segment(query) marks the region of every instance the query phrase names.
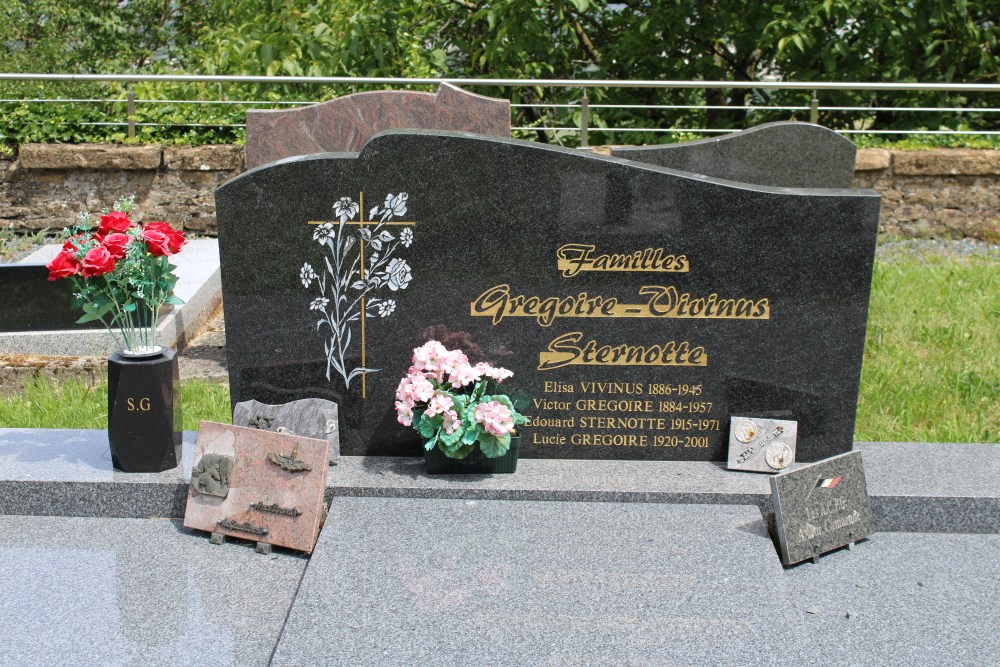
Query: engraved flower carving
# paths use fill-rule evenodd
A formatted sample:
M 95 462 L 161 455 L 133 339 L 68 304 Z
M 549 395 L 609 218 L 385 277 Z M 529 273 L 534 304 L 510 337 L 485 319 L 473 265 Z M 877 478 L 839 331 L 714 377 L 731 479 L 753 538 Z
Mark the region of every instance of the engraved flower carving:
M 380 317 L 384 318 L 390 316 L 394 311 L 397 303 L 391 299 L 387 299 L 377 304 L 378 313 Z
M 412 279 L 412 273 L 411 268 L 405 260 L 400 258 L 393 258 L 386 267 L 385 274 L 390 290 L 395 291 L 406 289 Z
M 318 226 L 313 235 L 313 239 L 317 241 L 321 244 L 324 244 L 328 238 L 336 238 L 336 229 L 332 223 L 327 222 Z
M 313 281 L 317 279 L 318 277 L 310 263 L 304 263 L 304 264 L 300 271 L 300 278 L 304 287 L 309 288 Z
M 333 206 L 334 213 L 342 223 L 349 219 L 353 219 L 359 210 L 359 205 L 349 197 L 341 197 Z
M 413 231 L 408 227 L 404 227 L 400 234 L 400 242 L 405 248 L 409 248 L 412 243 L 413 239 Z

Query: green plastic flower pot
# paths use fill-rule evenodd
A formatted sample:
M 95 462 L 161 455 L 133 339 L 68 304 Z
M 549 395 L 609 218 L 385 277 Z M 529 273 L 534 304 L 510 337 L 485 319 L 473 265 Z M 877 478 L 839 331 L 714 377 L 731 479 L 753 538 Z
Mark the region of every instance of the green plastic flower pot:
M 478 446 L 464 459 L 454 459 L 446 456 L 440 449 L 436 447 L 429 451 L 425 450 L 424 454 L 427 473 L 432 475 L 451 474 L 507 474 L 515 472 L 517 464 L 521 440 L 521 436 L 513 436 L 507 453 L 497 458 L 487 458 Z

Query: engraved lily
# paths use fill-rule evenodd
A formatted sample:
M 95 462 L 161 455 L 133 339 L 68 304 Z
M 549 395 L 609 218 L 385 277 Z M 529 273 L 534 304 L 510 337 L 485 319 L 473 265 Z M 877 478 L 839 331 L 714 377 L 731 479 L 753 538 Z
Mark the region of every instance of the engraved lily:
M 320 295 L 310 303 L 310 310 L 321 312 L 323 316 L 317 323 L 317 331 L 327 328 L 329 335 L 323 343 L 327 361 L 327 379 L 332 381 L 334 373 L 342 378 L 346 388 L 350 388 L 352 380 L 361 374 L 380 370 L 359 365 L 352 366 L 350 361 L 352 346 L 356 341 L 355 328 L 362 317 L 388 318 L 394 313 L 397 305 L 395 299 L 379 298 L 376 294 L 387 287 L 390 292 L 405 290 L 412 281 L 412 268 L 406 260 L 395 256 L 399 248 L 408 248 L 413 242 L 413 231 L 405 227 L 399 236 L 392 233 L 387 223 L 407 210 L 408 193 L 388 194 L 384 206 L 370 209 L 371 227 L 348 225 L 360 211 L 360 205 L 349 197 L 341 197 L 333 204 L 333 212 L 339 221 L 323 223 L 316 228 L 312 236 L 325 250 L 323 258 L 326 271 L 319 275 L 307 261 L 300 269 L 300 280 L 306 289 L 314 285 Z

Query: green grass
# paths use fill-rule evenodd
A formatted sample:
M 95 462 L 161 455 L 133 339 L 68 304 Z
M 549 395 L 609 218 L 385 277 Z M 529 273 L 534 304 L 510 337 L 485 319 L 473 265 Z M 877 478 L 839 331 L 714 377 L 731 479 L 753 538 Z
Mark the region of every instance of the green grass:
M 870 305 L 868 329 L 855 435 L 861 441 L 995 442 L 1000 441 L 1000 262 L 981 257 L 943 258 L 931 255 L 923 257 L 906 255 L 876 262 Z
M 26 381 L 23 391 L 10 397 L 0 398 L 0 425 L 13 428 L 62 428 L 107 429 L 107 382 L 106 377 L 97 385 L 88 387 L 82 380 L 76 379 L 58 382 L 42 378 Z M 197 430 L 200 420 L 231 423 L 228 385 L 202 379 L 191 379 L 182 383 L 181 391 L 183 430 Z
M 1000 262 L 982 257 L 915 256 L 910 251 L 876 261 L 855 437 L 861 441 L 1000 442 Z M 82 381 L 56 382 L 37 380 L 29 382 L 22 393 L 0 400 L 0 426 L 106 429 L 106 381 L 89 389 Z M 201 419 L 230 423 L 228 386 L 205 380 L 188 380 L 181 386 L 185 430 L 195 430 Z

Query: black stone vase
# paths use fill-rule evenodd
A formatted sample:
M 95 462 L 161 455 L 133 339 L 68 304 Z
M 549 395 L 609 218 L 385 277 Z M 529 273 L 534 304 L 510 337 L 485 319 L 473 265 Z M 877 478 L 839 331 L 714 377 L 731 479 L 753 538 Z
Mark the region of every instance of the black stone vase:
M 108 434 L 114 469 L 124 472 L 159 472 L 177 467 L 182 457 L 182 426 L 178 364 L 174 350 L 166 350 L 154 356 L 138 358 L 125 357 L 119 352 L 112 354 L 108 361 Z

